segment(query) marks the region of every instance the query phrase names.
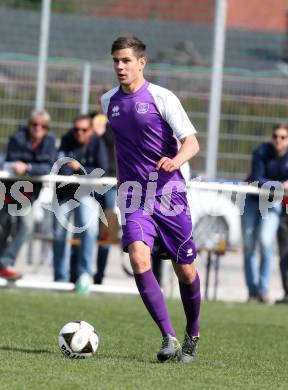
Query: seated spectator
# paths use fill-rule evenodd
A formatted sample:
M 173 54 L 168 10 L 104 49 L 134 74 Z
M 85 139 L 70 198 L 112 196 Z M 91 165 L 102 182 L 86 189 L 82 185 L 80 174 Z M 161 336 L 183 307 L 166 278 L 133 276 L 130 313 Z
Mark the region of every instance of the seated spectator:
M 70 184 L 60 187 L 59 185 L 56 190 L 57 199 L 61 207 L 58 209 L 58 214 L 54 216 L 53 230 L 54 238 L 53 248 L 54 266 L 54 281 L 68 281 L 69 277 L 66 261 L 67 249 L 66 242 L 68 222 L 73 215 L 74 218 L 74 224 L 76 228 L 88 227 L 76 235 L 80 241 L 80 245 L 76 271 L 75 280 L 81 279 L 82 275 L 92 277 L 93 254 L 98 231 L 98 226 L 97 203 L 94 197 L 88 190 L 79 192 L 79 185 L 75 184 Z M 59 174 L 67 175 L 91 173 L 96 168 L 101 168 L 107 171 L 107 157 L 105 145 L 93 132 L 90 115 L 82 115 L 75 118 L 73 128 L 66 133 L 62 138 L 58 156 L 61 157 L 71 157 L 73 160 L 66 163 L 59 169 Z M 79 205 L 71 210 L 68 202 L 74 199 L 74 194 Z
M 31 113 L 27 127 L 20 127 L 10 138 L 8 144 L 6 160 L 4 167 L 16 176 L 35 176 L 49 174 L 52 166 L 55 160 L 56 151 L 55 142 L 55 137 L 48 133 L 50 119 L 50 115 L 44 110 L 35 110 Z M 11 192 L 13 182 L 9 181 L 4 181 L 6 191 L 3 195 L 4 203 L 3 207 L 0 212 L 0 240 L 1 244 L 0 267 L 0 277 L 10 280 L 15 280 L 21 278 L 22 274 L 13 268 L 18 254 L 24 242 L 30 239 L 33 233 L 33 218 L 31 205 L 37 198 L 43 183 L 37 182 L 33 183 L 33 188 L 32 192 L 22 192 L 26 200 L 22 205 L 21 216 L 16 216 L 16 230 L 14 236 L 9 240 L 11 221 L 12 216 L 10 214 L 11 204 L 19 204 L 13 196 L 13 188 Z
M 259 205 L 259 196 L 253 195 L 247 195 L 244 212 L 242 219 L 242 228 L 245 278 L 249 296 L 248 301 L 258 301 L 266 304 L 269 300 L 269 285 L 272 268 L 272 252 L 280 219 L 281 207 L 281 203 L 275 205 L 269 209 L 264 219 L 261 215 Z M 287 185 L 288 175 L 288 126 L 285 124 L 278 124 L 273 127 L 272 143 L 263 143 L 254 150 L 252 160 L 251 172 L 248 178 L 249 182 L 257 182 L 260 186 L 269 181 L 280 181 Z M 256 251 L 258 243 L 260 250 L 260 264 L 257 268 Z

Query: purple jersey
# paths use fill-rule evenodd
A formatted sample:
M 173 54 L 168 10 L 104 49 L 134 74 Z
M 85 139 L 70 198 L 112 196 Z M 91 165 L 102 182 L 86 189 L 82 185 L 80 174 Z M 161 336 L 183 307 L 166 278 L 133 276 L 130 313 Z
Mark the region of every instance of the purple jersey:
M 156 165 L 163 156 L 174 158 L 178 150 L 177 139 L 181 139 L 188 135 L 196 133 L 195 129 L 191 123 L 178 98 L 170 91 L 146 81 L 142 87 L 134 93 L 124 94 L 120 87 L 114 88 L 103 95 L 101 99 L 103 110 L 107 116 L 114 133 L 119 173 L 119 184 L 136 180 L 142 187 L 142 195 L 145 195 L 150 174 L 156 171 Z M 156 194 L 161 196 L 164 185 L 168 182 L 177 182 L 177 190 L 185 191 L 185 182 L 180 170 L 170 173 L 159 169 Z

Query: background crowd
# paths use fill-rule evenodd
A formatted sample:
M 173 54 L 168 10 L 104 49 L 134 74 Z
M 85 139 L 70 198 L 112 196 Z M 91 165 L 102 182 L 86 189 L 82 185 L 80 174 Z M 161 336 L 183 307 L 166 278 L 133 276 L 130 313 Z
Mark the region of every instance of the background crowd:
M 105 176 L 115 177 L 116 173 L 113 148 L 113 135 L 105 115 L 95 112 L 85 115 L 80 115 L 74 119 L 72 126 L 61 138 L 59 148 L 53 134 L 49 129 L 51 120 L 48 112 L 33 110 L 29 118 L 27 125 L 18 129 L 9 139 L 5 161 L 3 169 L 17 176 L 36 176 L 49 174 L 54 163 L 64 157 L 69 159 L 58 168 L 61 175 L 90 174 L 94 169 L 101 168 L 105 171 Z M 97 248 L 95 261 L 94 257 L 96 241 L 99 236 L 99 204 L 106 213 L 115 211 L 116 189 L 112 188 L 103 195 L 81 191 L 78 184 L 64 184 L 59 183 L 56 188 L 56 194 L 59 207 L 53 218 L 53 260 L 54 280 L 58 282 L 70 281 L 75 284 L 76 290 L 83 291 L 89 283 L 102 284 L 109 252 L 109 244 L 101 243 Z M 259 196 L 247 194 L 244 212 L 241 218 L 242 226 L 244 272 L 248 293 L 248 302 L 269 303 L 269 286 L 272 269 L 274 243 L 278 237 L 281 277 L 284 293 L 283 298 L 276 303 L 288 303 L 288 219 L 287 210 L 288 198 L 284 196 L 283 201 L 275 202 L 264 217 L 260 214 Z M 42 184 L 38 182 L 33 183 L 33 188 L 17 188 L 17 181 L 1 180 L 4 186 L 0 193 L 3 206 L 0 211 L 0 277 L 13 281 L 23 276 L 14 266 L 22 245 L 32 238 L 34 225 L 33 208 L 28 207 L 38 198 Z M 288 125 L 281 123 L 273 126 L 271 142 L 261 144 L 253 151 L 250 171 L 247 180 L 262 185 L 268 181 L 277 181 L 283 183 L 284 190 L 288 191 Z M 69 234 L 69 224 L 71 220 L 76 228 L 80 228 L 80 232 Z M 79 205 L 73 208 L 70 203 L 71 199 L 76 199 Z M 154 261 L 154 271 L 159 279 L 159 268 Z M 21 214 L 13 215 L 19 206 L 21 200 Z M 19 192 L 21 198 L 11 196 L 14 190 Z M 256 256 L 259 248 L 259 260 Z
M 19 128 L 9 139 L 4 168 L 16 176 L 36 176 L 49 174 L 54 163 L 61 161 L 65 158 L 64 163 L 59 166 L 58 173 L 62 175 L 89 174 L 95 169 L 100 168 L 105 171 L 105 176 L 115 176 L 115 166 L 112 134 L 105 116 L 95 112 L 90 115 L 80 115 L 74 119 L 72 126 L 62 137 L 58 149 L 56 145 L 56 140 L 53 134 L 49 131 L 50 123 L 50 117 L 47 112 L 34 110 L 31 114 L 26 126 Z M 115 207 L 116 190 L 113 188 L 102 195 L 79 189 L 79 184 L 71 184 L 63 185 L 59 183 L 56 187 L 55 195 L 59 206 L 53 216 L 53 258 L 54 280 L 58 282 L 72 281 L 80 291 L 94 279 L 95 283 L 102 284 L 110 246 L 106 245 L 99 245 L 96 261 L 97 265 L 97 273 L 93 276 L 93 257 L 99 230 L 98 213 L 99 203 L 105 212 L 113 211 Z M 19 188 L 22 198 L 13 197 L 13 185 L 18 184 L 6 179 L 3 184 L 5 189 L 2 194 L 3 207 L 0 212 L 0 276 L 9 280 L 15 280 L 21 278 L 22 274 L 15 269 L 14 265 L 22 245 L 33 236 L 33 207 L 29 207 L 38 197 L 42 186 L 41 182 L 33 182 L 32 193 L 30 188 Z M 22 213 L 15 218 L 13 214 L 12 205 Z M 76 233 L 69 237 L 69 226 L 75 227 Z M 70 207 L 73 199 L 77 201 L 77 207 Z M 70 242 L 74 242 L 71 248 Z

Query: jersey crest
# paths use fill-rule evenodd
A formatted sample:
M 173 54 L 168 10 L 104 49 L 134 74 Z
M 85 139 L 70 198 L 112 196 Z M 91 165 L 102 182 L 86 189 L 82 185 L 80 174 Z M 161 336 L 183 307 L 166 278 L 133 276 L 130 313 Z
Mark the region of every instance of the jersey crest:
M 144 114 L 148 112 L 149 110 L 149 103 L 145 102 L 136 102 L 135 106 L 136 110 L 139 114 Z

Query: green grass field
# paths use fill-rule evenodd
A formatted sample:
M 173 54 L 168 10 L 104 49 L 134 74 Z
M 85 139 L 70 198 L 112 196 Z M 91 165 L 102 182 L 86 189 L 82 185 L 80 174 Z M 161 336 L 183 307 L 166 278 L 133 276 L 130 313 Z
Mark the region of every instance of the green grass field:
M 27 291 L 12 289 L 0 289 L 0 390 L 45 389 L 62 390 L 69 389 L 158 389 L 272 389 L 283 390 L 288 388 L 288 328 L 288 307 L 207 302 L 202 305 L 201 330 L 201 340 L 198 359 L 193 365 L 184 365 L 176 362 L 161 364 L 156 361 L 156 354 L 161 342 L 160 334 L 153 324 L 138 297 L 115 296 L 107 295 L 80 296 L 73 293 L 58 293 Z M 94 325 L 100 337 L 100 345 L 97 353 L 94 357 L 83 360 L 71 360 L 64 358 L 58 349 L 57 338 L 60 328 L 67 322 L 75 319 L 83 319 Z M 180 301 L 174 300 L 167 303 L 178 335 L 182 340 L 184 317 Z

